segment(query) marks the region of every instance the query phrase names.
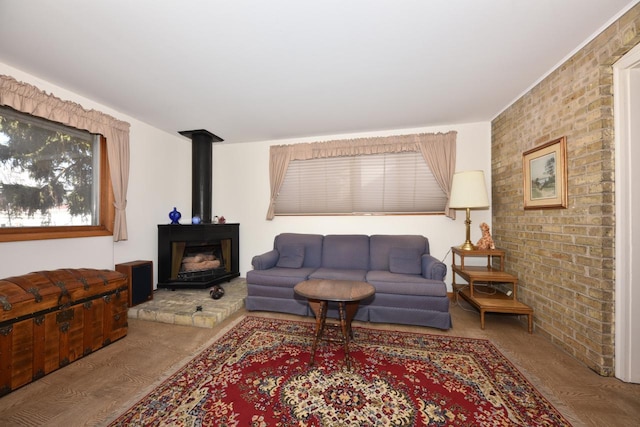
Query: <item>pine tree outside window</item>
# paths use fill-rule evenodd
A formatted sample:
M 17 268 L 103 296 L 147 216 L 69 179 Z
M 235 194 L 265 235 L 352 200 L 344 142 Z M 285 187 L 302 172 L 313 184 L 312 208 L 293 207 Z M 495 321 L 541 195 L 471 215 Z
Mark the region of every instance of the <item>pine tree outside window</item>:
M 45 232 L 45 238 L 78 236 L 111 234 L 103 225 L 105 219 L 113 218 L 108 203 L 112 197 L 108 183 L 109 179 L 104 142 L 101 136 L 19 112 L 7 107 L 0 107 L 0 240 L 30 240 L 36 235 L 42 238 L 41 232 Z
M 6 108 L 0 108 L 0 227 L 33 227 L 97 225 L 99 221 L 100 167 L 100 140 L 99 136 L 12 111 Z

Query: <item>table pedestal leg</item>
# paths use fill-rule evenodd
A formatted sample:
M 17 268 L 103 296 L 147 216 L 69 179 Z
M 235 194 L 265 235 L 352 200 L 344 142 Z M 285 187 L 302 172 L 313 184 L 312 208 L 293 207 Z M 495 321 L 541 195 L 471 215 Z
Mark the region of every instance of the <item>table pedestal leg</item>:
M 351 370 L 351 361 L 349 349 L 351 336 L 353 338 L 353 332 L 351 326 L 352 321 L 358 309 L 359 301 L 349 302 L 338 302 L 339 318 L 346 364 L 347 370 Z M 314 337 L 309 365 L 313 367 L 318 343 L 321 339 L 326 323 L 328 304 L 326 300 L 310 300 L 308 302 L 311 309 L 315 315 L 316 321 Z
M 350 330 L 350 322 L 348 321 L 348 317 L 345 311 L 345 302 L 339 302 L 338 304 L 340 321 L 341 331 L 342 331 L 343 345 L 345 353 L 345 358 L 347 370 L 351 370 L 351 363 L 349 350 Z
M 353 318 L 354 318 L 359 306 L 359 301 L 350 301 L 345 303 L 347 328 L 348 328 L 349 333 L 349 337 L 350 336 L 352 340 L 354 337 L 353 332 L 351 326 Z
M 325 326 L 326 321 L 326 317 L 328 305 L 327 301 L 313 300 L 309 300 L 309 304 L 312 310 L 315 314 L 316 319 L 316 323 L 314 336 L 314 340 L 312 345 L 312 349 L 311 356 L 309 364 L 311 367 L 314 363 L 314 361 L 317 345 Z

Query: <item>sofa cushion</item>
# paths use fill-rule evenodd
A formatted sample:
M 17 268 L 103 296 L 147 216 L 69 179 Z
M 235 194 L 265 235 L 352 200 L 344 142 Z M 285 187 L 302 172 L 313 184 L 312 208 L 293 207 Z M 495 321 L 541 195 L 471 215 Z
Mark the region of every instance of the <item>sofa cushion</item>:
M 361 281 L 365 281 L 365 279 L 367 274 L 367 270 L 349 269 L 337 269 L 327 268 L 321 267 L 309 275 L 309 279 L 318 279 L 341 280 Z
M 426 237 L 418 235 L 372 235 L 370 238 L 370 261 L 369 270 L 385 270 L 390 271 L 390 256 L 392 248 L 410 248 L 419 250 L 423 254 L 429 254 L 429 243 Z
M 248 284 L 289 287 L 293 288 L 296 284 L 308 279 L 310 274 L 316 269 L 312 268 L 297 268 L 299 269 L 275 267 L 267 270 L 249 270 L 246 275 L 246 280 Z
M 447 296 L 447 291 L 445 283 L 441 281 L 426 279 L 419 275 L 404 274 L 392 273 L 388 271 L 372 270 L 367 273 L 365 280 L 376 288 L 376 294 L 381 293 L 408 295 L 436 296 L 441 297 Z
M 276 267 L 289 268 L 302 268 L 304 261 L 304 245 L 300 244 L 290 244 L 288 245 L 283 245 L 280 254 Z
M 283 233 L 275 236 L 274 249 L 281 253 L 283 252 L 285 246 L 294 245 L 301 245 L 304 247 L 303 268 L 316 268 L 321 266 L 322 257 L 323 235 L 291 233 Z
M 322 267 L 332 269 L 369 270 L 369 236 L 365 235 L 328 235 L 324 237 L 322 252 Z
M 389 269 L 392 273 L 411 274 L 421 274 L 421 259 L 422 251 L 415 248 L 397 247 L 393 247 L 390 252 L 389 259 Z

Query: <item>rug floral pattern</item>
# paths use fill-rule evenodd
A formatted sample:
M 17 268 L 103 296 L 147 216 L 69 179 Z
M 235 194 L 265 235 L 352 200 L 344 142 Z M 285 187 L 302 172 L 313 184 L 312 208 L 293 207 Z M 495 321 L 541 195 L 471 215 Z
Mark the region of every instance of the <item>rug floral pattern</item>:
M 350 344 L 353 370 L 347 371 L 344 364 L 344 351 L 339 343 L 323 342 L 316 354 L 314 366 L 309 365 L 313 323 L 276 320 L 248 316 L 110 425 L 235 426 L 491 426 L 570 426 L 568 422 L 488 340 L 354 328 L 355 340 Z

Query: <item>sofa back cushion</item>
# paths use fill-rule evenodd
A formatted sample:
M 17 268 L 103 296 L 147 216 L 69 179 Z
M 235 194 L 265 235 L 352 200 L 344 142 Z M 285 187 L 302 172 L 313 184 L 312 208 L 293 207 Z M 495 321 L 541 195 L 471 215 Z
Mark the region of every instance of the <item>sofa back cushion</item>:
M 418 235 L 372 235 L 370 238 L 370 270 L 379 270 L 410 274 L 420 274 L 421 270 L 421 262 L 416 265 L 422 254 L 429 254 L 429 243 L 426 237 Z
M 280 258 L 277 265 L 280 267 L 293 268 L 298 268 L 302 267 L 309 268 L 317 268 L 321 266 L 323 241 L 323 235 L 290 233 L 283 233 L 276 236 L 274 242 L 274 248 L 280 253 Z
M 328 235 L 324 237 L 322 256 L 322 267 L 327 268 L 361 270 L 369 270 L 369 237 L 365 235 Z

